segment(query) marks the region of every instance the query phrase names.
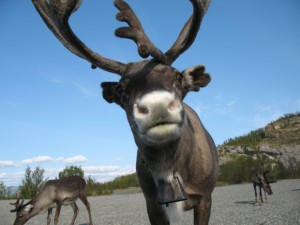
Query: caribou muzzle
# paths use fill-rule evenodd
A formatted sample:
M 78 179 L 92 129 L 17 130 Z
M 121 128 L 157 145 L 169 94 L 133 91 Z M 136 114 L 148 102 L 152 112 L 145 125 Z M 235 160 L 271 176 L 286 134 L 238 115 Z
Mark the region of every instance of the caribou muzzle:
M 180 100 L 175 97 L 175 94 L 167 91 L 155 91 L 145 95 L 141 98 L 136 100 L 133 111 L 134 113 L 134 119 L 137 126 L 140 137 L 147 143 L 165 143 L 170 141 L 175 140 L 180 137 L 180 129 L 182 124 L 183 118 L 183 108 Z

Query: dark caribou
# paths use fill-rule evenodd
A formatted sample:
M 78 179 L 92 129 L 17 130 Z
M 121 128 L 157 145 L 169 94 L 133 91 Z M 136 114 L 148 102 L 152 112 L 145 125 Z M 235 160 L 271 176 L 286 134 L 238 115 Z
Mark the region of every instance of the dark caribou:
M 273 193 L 273 192 L 270 185 L 270 183 L 276 182 L 274 181 L 270 181 L 270 179 L 266 176 L 269 171 L 265 171 L 260 167 L 256 167 L 252 169 L 252 181 L 254 189 L 255 195 L 255 204 L 263 203 L 262 193 L 262 189 L 263 189 L 265 197 L 265 202 L 267 202 L 267 197 L 266 192 L 268 195 L 272 195 Z M 258 185 L 259 191 L 259 198 L 260 202 L 258 201 L 257 196 L 257 192 L 256 188 Z
M 150 222 L 154 225 L 166 225 L 180 217 L 181 212 L 190 209 L 194 209 L 194 225 L 208 224 L 211 208 L 211 194 L 215 186 L 217 175 L 217 152 L 214 142 L 195 112 L 182 101 L 189 91 L 197 91 L 208 84 L 212 78 L 206 73 L 203 65 L 193 66 L 181 72 L 171 66 L 176 59 L 191 46 L 197 35 L 200 25 L 211 0 L 190 0 L 193 7 L 193 13 L 183 27 L 177 39 L 170 49 L 164 53 L 155 46 L 146 35 L 139 20 L 129 5 L 122 0 L 115 0 L 114 4 L 120 11 L 116 17 L 119 21 L 126 22 L 129 26 L 118 28 L 115 32 L 116 36 L 133 40 L 137 44 L 139 55 L 144 58 L 152 57 L 141 61 L 126 64 L 108 59 L 94 52 L 81 42 L 71 29 L 68 22 L 70 15 L 80 7 L 81 0 L 32 0 L 37 10 L 48 27 L 64 46 L 75 54 L 91 63 L 93 68 L 99 68 L 120 75 L 121 79 L 117 82 L 104 82 L 100 85 L 103 89 L 103 98 L 110 103 L 116 103 L 125 110 L 138 149 L 137 154 L 136 168 L 139 181 L 145 197 Z

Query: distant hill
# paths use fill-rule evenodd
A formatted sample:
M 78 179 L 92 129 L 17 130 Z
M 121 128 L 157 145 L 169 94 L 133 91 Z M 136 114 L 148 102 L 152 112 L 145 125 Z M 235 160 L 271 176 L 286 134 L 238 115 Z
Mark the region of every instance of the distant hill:
M 221 165 L 229 161 L 237 155 L 246 155 L 255 158 L 261 155 L 270 159 L 279 160 L 285 167 L 289 167 L 300 163 L 300 113 L 298 112 L 293 114 L 288 114 L 271 123 L 268 124 L 263 128 L 252 131 L 245 135 L 238 137 L 233 138 L 228 140 L 218 147 L 219 157 L 219 161 L 220 165 Z

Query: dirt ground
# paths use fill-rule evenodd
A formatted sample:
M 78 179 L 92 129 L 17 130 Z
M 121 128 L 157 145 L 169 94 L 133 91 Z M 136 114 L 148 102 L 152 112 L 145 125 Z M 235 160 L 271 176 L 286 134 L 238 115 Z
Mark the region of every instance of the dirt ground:
M 282 180 L 272 184 L 274 195 L 268 196 L 269 202 L 256 206 L 254 204 L 254 193 L 252 184 L 233 185 L 222 187 L 217 187 L 213 193 L 213 200 L 210 224 L 221 225 L 243 225 L 255 224 L 264 225 L 268 224 L 277 225 L 295 225 L 300 224 L 300 180 Z M 127 194 L 122 193 L 108 196 L 89 197 L 89 201 L 91 206 L 94 225 L 148 225 L 150 224 L 148 219 L 144 197 L 141 193 Z M 12 225 L 15 218 L 15 214 L 9 212 L 12 207 L 8 203 L 12 201 L 1 200 L 0 203 L 0 225 Z M 59 225 L 69 225 L 73 214 L 71 206 L 64 206 L 59 217 Z M 76 225 L 88 225 L 88 214 L 83 204 L 79 200 L 77 204 L 80 210 L 77 218 L 75 222 Z M 37 215 L 29 220 L 25 225 L 37 225 L 46 224 L 47 213 Z M 181 221 L 175 224 L 193 224 L 193 212 L 189 211 L 184 213 Z M 54 223 L 52 218 L 51 224 Z

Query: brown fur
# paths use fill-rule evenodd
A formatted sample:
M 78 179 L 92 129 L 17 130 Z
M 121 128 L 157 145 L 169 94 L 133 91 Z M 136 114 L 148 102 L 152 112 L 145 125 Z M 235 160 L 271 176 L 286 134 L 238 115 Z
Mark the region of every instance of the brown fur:
M 116 30 L 115 34 L 119 37 L 133 40 L 137 45 L 140 56 L 145 58 L 151 55 L 152 59 L 126 64 L 105 58 L 86 47 L 73 33 L 68 23 L 69 16 L 81 5 L 81 0 L 73 0 L 59 1 L 49 0 L 49 3 L 42 0 L 32 0 L 42 18 L 49 28 L 65 47 L 75 54 L 85 59 L 91 63 L 93 68 L 99 68 L 120 75 L 120 82 L 104 82 L 100 85 L 103 89 L 103 98 L 110 103 L 116 103 L 124 109 L 138 149 L 136 167 L 139 180 L 146 200 L 148 213 L 151 224 L 158 225 L 166 225 L 170 223 L 168 215 L 181 211 L 181 205 L 185 210 L 194 209 L 194 225 L 208 224 L 211 206 L 211 194 L 215 186 L 217 174 L 217 154 L 214 142 L 196 114 L 190 107 L 182 102 L 189 91 L 197 91 L 208 84 L 212 78 L 205 71 L 205 67 L 201 65 L 191 67 L 181 72 L 171 66 L 178 57 L 191 46 L 195 39 L 204 16 L 211 0 L 191 0 L 193 8 L 193 13 L 184 26 L 177 39 L 170 49 L 163 53 L 152 43 L 145 33 L 138 18 L 128 4 L 122 0 L 115 0 L 114 4 L 120 11 L 116 18 L 120 21 L 128 23 L 128 27 L 122 27 Z M 157 204 L 157 196 L 158 184 L 172 184 L 168 187 L 182 186 L 189 198 L 184 202 L 161 205 Z
M 18 202 L 11 204 L 16 206 L 16 210 L 11 210 L 11 212 L 16 212 L 16 217 L 14 225 L 22 225 L 26 223 L 29 219 L 44 211 L 48 211 L 47 221 L 47 225 L 49 225 L 51 221 L 50 215 L 52 214 L 52 209 L 56 207 L 56 211 L 54 220 L 54 224 L 57 225 L 60 212 L 62 205 L 71 205 L 73 209 L 74 213 L 73 219 L 70 224 L 73 225 L 79 211 L 75 201 L 79 198 L 83 202 L 87 209 L 89 216 L 89 225 L 93 225 L 91 217 L 90 205 L 85 192 L 86 184 L 85 180 L 81 177 L 77 176 L 71 176 L 63 179 L 55 180 L 50 180 L 46 182 L 36 196 L 27 203 L 23 205 L 23 201 L 19 204 L 19 197 L 17 201 Z

